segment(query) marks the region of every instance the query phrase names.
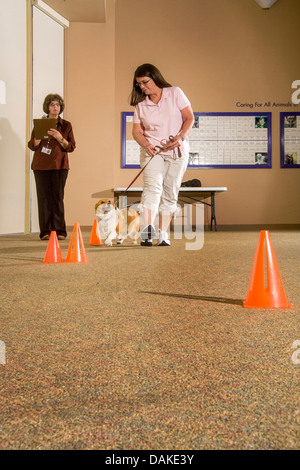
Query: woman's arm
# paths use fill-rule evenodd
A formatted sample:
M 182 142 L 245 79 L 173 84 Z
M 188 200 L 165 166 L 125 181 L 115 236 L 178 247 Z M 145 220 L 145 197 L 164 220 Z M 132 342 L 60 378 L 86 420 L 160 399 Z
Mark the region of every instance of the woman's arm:
M 191 106 L 188 106 L 182 110 L 181 109 L 182 120 L 183 118 L 183 123 L 180 131 L 179 134 L 185 139 L 190 131 L 194 123 L 194 115 Z
M 188 106 L 181 110 L 182 120 L 183 122 L 180 130 L 177 136 L 174 136 L 174 139 L 167 144 L 166 150 L 173 150 L 176 148 L 181 146 L 183 140 L 185 140 L 194 123 L 194 115 L 191 106 Z
M 41 142 L 41 140 L 37 140 L 35 137 L 34 132 L 34 130 L 32 130 L 31 137 L 30 141 L 28 142 L 28 146 L 30 150 L 35 151 L 37 149 Z
M 138 123 L 134 123 L 133 125 L 133 129 L 132 133 L 133 137 L 138 144 L 143 148 L 145 149 L 148 155 L 153 156 L 157 153 L 157 151 L 152 144 L 151 145 L 145 136 L 144 137 L 144 132 L 142 126 Z
M 63 148 L 65 150 L 69 153 L 73 152 L 76 147 L 76 145 L 73 132 L 72 127 L 70 123 L 67 123 L 65 128 L 60 132 L 56 129 L 49 129 L 48 134 L 57 140 Z M 67 136 L 65 138 L 63 134 Z
M 68 149 L 69 143 L 62 135 L 58 130 L 54 129 L 50 129 L 48 132 L 48 134 L 57 140 L 66 151 L 67 147 Z

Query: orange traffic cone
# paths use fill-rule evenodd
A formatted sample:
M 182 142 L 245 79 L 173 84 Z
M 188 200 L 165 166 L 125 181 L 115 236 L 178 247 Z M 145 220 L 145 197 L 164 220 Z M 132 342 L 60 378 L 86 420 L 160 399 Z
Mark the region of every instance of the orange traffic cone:
M 59 263 L 63 262 L 63 260 L 58 241 L 57 235 L 55 231 L 51 231 L 50 237 L 47 248 L 45 256 L 43 263 Z
M 67 256 L 65 262 L 72 263 L 83 263 L 88 262 L 85 250 L 81 231 L 78 223 L 75 223 L 72 234 L 68 250 Z M 73 244 L 73 240 L 74 242 L 74 247 Z
M 256 251 L 246 300 L 243 303 L 244 307 L 255 308 L 291 308 L 291 306 L 288 302 L 285 294 L 275 253 L 270 239 L 268 231 L 261 231 L 260 237 Z M 264 241 L 266 245 L 266 287 L 265 284 L 264 252 Z
M 89 241 L 89 245 L 102 245 L 103 243 L 103 241 L 102 241 L 99 229 L 97 222 L 97 221 L 95 218 L 93 225 Z

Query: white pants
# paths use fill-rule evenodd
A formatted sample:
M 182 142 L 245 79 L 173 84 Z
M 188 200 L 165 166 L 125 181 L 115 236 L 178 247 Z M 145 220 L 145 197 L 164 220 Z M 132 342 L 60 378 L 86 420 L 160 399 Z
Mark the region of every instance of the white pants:
M 152 225 L 158 212 L 166 215 L 175 213 L 177 209 L 178 196 L 183 176 L 186 170 L 188 162 L 188 151 L 185 151 L 180 158 L 174 159 L 172 155 L 166 155 L 158 154 L 154 156 L 143 172 L 144 183 L 144 187 L 141 199 L 141 214 L 144 208 L 152 211 Z M 142 152 L 141 155 L 141 167 L 145 166 L 151 157 Z

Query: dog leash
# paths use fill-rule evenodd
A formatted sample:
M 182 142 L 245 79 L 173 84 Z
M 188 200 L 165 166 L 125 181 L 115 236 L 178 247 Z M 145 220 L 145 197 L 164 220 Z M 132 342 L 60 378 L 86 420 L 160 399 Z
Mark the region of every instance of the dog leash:
M 157 144 L 154 148 L 154 149 L 158 149 L 157 153 L 150 158 L 150 159 L 146 164 L 139 172 L 135 177 L 124 191 L 123 194 L 127 194 L 126 193 L 128 190 L 141 174 L 154 157 L 159 154 L 164 150 L 164 147 L 162 147 L 158 145 Z M 174 141 L 175 137 L 172 135 L 169 136 L 169 141 Z M 180 148 L 178 146 L 178 156 L 180 159 L 182 155 L 181 154 Z M 177 149 L 174 149 L 173 152 L 173 156 L 175 156 L 175 150 Z M 166 139 L 165 142 L 167 143 Z

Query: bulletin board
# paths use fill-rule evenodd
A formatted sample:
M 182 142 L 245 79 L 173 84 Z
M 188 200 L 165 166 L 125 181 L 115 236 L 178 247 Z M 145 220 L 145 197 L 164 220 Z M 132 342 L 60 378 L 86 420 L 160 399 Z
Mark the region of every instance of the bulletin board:
M 280 128 L 281 150 L 281 168 L 300 168 L 300 112 L 280 112 Z
M 189 134 L 190 150 L 188 168 L 194 169 L 213 168 L 272 168 L 271 123 L 271 113 L 206 113 L 194 112 L 195 122 Z M 132 136 L 133 120 L 133 112 L 122 112 L 121 168 L 139 168 L 140 148 Z

